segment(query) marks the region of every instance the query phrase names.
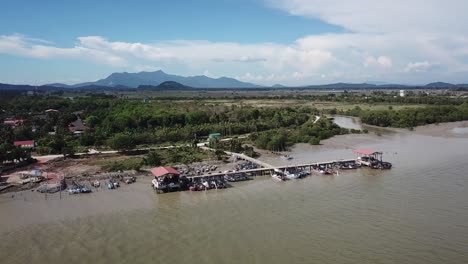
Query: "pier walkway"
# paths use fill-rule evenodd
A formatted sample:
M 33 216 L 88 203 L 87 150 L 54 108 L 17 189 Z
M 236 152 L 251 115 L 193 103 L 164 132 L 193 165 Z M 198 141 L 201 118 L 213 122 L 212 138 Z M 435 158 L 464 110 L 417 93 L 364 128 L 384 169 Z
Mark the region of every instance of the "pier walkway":
M 192 180 L 195 179 L 207 177 L 220 176 L 235 174 L 240 173 L 245 173 L 250 176 L 271 175 L 275 170 L 294 169 L 302 169 L 307 168 L 311 171 L 313 166 L 325 165 L 330 164 L 343 163 L 356 161 L 356 159 L 346 159 L 327 161 L 317 162 L 302 164 L 291 164 L 283 166 L 273 166 L 269 164 L 265 163 L 253 158 L 247 156 L 250 159 L 244 159 L 253 162 L 260 165 L 262 164 L 267 165 L 262 168 L 252 169 L 248 170 L 232 171 L 228 172 L 207 174 L 201 175 L 191 176 L 187 176 L 187 178 Z M 240 158 L 244 156 L 243 154 L 238 154 L 243 156 L 237 156 Z
M 254 163 L 260 166 L 261 168 L 245 170 L 236 171 L 222 172 L 200 175 L 191 176 L 187 176 L 187 178 L 192 180 L 200 178 L 208 177 L 229 175 L 234 174 L 241 173 L 245 173 L 251 176 L 267 175 L 271 175 L 275 170 L 294 169 L 302 169 L 307 168 L 312 171 L 312 166 L 316 166 L 329 164 L 351 162 L 356 161 L 356 159 L 347 159 L 327 161 L 317 162 L 302 164 L 291 164 L 283 166 L 276 166 L 272 165 L 260 160 L 250 157 L 244 154 L 227 151 L 225 151 L 226 154 L 236 158 Z M 202 149 L 210 151 L 215 151 L 215 149 L 210 148 L 206 146 L 206 143 L 199 143 L 198 146 Z

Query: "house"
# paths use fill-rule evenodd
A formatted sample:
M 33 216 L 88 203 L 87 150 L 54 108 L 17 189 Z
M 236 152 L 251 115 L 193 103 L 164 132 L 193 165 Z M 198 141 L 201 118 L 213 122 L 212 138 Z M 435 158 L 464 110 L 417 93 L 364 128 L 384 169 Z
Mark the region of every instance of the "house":
M 179 180 L 180 172 L 175 169 L 171 167 L 159 167 L 151 169 L 151 173 L 156 177 L 152 181 L 153 188 L 159 191 L 165 192 L 170 191 L 178 190 L 180 188 L 180 184 Z
M 404 90 L 400 90 L 399 93 L 400 97 L 405 97 L 406 95 L 406 91 Z
M 20 126 L 24 123 L 24 120 L 20 119 L 6 119 L 8 120 L 4 120 L 4 124 L 10 126 L 14 128 Z
M 58 113 L 59 111 L 60 110 L 52 109 L 47 109 L 46 111 L 45 109 L 45 113 Z
M 76 121 L 72 122 L 68 125 L 68 128 L 70 132 L 76 135 L 80 135 L 84 133 L 87 129 L 87 128 L 84 124 L 82 120 L 83 119 L 78 118 Z
M 34 148 L 35 146 L 35 141 L 33 140 L 29 140 L 27 141 L 14 141 L 14 146 L 18 146 L 22 148 Z

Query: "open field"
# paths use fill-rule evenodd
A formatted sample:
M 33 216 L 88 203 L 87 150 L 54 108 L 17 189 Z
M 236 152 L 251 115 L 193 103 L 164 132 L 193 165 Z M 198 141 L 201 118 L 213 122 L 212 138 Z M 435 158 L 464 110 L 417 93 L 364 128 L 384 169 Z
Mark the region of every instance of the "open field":
M 362 103 L 358 104 L 343 102 L 318 101 L 295 99 L 214 99 L 206 99 L 202 101 L 208 104 L 216 104 L 228 106 L 236 105 L 239 106 L 264 107 L 299 107 L 303 106 L 308 107 L 313 107 L 319 109 L 329 109 L 346 110 L 355 108 L 357 106 L 365 110 L 381 110 L 388 109 L 391 105 L 394 110 L 406 108 L 412 108 L 423 107 L 426 105 L 407 104 L 403 105 L 399 105 L 384 103 L 366 104 Z

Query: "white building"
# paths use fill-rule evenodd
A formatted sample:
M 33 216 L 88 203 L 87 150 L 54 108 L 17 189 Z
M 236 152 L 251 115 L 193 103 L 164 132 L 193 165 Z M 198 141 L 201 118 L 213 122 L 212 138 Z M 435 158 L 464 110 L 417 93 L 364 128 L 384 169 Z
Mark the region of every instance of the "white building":
M 400 90 L 400 97 L 405 97 L 405 90 Z

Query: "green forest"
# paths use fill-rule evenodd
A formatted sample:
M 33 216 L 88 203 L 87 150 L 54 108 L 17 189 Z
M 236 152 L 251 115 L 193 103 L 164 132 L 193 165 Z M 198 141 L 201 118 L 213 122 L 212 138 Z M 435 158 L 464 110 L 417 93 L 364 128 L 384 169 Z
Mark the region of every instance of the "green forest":
M 324 102 L 405 105 L 422 105 L 418 107 L 405 107 L 394 110 L 391 106 L 386 109 L 364 109 L 358 106 L 348 110 L 326 109 L 319 109 L 302 104 L 300 100 L 295 107 L 287 106 L 272 107 L 231 104 L 202 99 L 158 99 L 150 100 L 132 99 L 101 94 L 82 94 L 72 97 L 53 95 L 29 96 L 14 96 L 0 99 L 0 150 L 0 161 L 19 160 L 27 160 L 30 156 L 29 152 L 12 145 L 14 141 L 35 140 L 37 154 L 57 154 L 72 155 L 77 152 L 84 152 L 91 148 L 125 151 L 137 148 L 183 144 L 193 145 L 198 142 L 205 141 L 210 133 L 219 133 L 224 137 L 249 136 L 228 146 L 220 144 L 218 148 L 230 150 L 248 151 L 253 154 L 253 150 L 244 148 L 243 144 L 250 143 L 261 149 L 281 151 L 296 143 L 320 144 L 320 141 L 337 135 L 364 132 L 341 128 L 322 114 L 340 114 L 360 117 L 364 123 L 377 126 L 411 128 L 416 126 L 435 123 L 468 120 L 468 104 L 466 98 L 455 98 L 423 94 L 411 94 L 407 97 L 399 97 L 392 93 L 375 92 L 370 95 L 348 93 L 326 94 L 303 97 L 302 102 Z M 78 120 L 84 124 L 86 130 L 78 135 L 69 128 L 70 123 Z M 10 119 L 23 119 L 23 125 L 12 127 L 3 122 Z M 318 121 L 315 116 L 323 116 Z

